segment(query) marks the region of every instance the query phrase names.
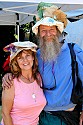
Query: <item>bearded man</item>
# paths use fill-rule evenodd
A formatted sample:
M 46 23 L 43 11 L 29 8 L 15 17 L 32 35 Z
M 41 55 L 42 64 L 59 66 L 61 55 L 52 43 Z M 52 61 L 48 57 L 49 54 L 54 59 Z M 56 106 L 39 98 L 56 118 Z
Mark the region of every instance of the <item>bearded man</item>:
M 55 19 L 56 14 L 53 19 L 53 14 L 51 17 L 47 16 L 46 17 L 44 13 L 44 16 L 39 20 L 36 23 L 32 28 L 32 31 L 37 35 L 39 43 L 39 48 L 41 49 L 38 49 L 37 55 L 39 66 L 39 70 L 42 77 L 42 79 L 43 83 L 41 87 L 44 91 L 45 96 L 47 101 L 47 104 L 44 109 L 40 115 L 39 125 L 78 125 L 78 124 L 82 125 L 83 119 L 83 111 L 80 116 L 80 112 L 77 109 L 77 104 L 74 104 L 71 100 L 71 98 L 73 86 L 72 76 L 71 59 L 70 51 L 67 43 L 64 37 L 64 29 L 66 25 L 65 22 L 67 22 L 67 17 L 63 23 L 63 19 L 59 21 L 56 17 Z M 77 44 L 74 45 L 74 50 L 76 55 L 76 59 L 78 63 L 78 74 L 80 79 L 81 79 L 83 85 L 83 52 Z M 9 83 L 10 85 L 10 80 L 9 82 L 10 77 L 9 75 L 5 75 L 3 79 L 3 86 L 8 86 Z

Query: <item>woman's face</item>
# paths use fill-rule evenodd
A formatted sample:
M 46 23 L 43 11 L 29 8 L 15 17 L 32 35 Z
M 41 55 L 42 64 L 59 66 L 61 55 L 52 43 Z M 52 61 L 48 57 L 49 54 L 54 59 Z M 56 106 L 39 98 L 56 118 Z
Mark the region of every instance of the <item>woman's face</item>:
M 23 50 L 22 53 L 17 56 L 17 60 L 18 64 L 22 71 L 26 70 L 24 71 L 29 70 L 31 69 L 32 71 L 33 61 L 34 59 L 32 55 L 32 52 L 27 50 Z

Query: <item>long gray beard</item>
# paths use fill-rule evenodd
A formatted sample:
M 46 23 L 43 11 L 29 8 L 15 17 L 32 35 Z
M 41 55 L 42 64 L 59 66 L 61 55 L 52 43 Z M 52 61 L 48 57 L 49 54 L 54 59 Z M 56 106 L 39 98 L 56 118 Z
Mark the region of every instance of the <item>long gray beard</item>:
M 49 42 L 46 41 L 46 38 L 41 38 L 43 39 L 40 38 L 39 46 L 41 51 L 41 57 L 42 57 L 44 61 L 48 61 L 55 60 L 60 51 L 61 46 L 59 42 L 58 37 L 55 36 L 55 38 L 53 38 L 53 41 Z

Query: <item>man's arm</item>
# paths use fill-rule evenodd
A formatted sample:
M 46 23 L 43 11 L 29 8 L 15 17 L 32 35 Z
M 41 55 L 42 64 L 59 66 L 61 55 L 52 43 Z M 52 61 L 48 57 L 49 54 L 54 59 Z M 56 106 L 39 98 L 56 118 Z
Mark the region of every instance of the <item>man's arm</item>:
M 3 89 L 8 88 L 10 88 L 13 84 L 13 77 L 12 73 L 8 73 L 4 75 L 2 79 L 2 85 Z

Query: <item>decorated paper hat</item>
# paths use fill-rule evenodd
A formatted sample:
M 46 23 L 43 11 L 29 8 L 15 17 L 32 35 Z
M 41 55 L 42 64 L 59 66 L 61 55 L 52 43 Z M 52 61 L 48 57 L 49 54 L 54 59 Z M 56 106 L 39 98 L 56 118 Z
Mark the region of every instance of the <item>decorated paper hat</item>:
M 47 3 L 42 2 L 38 4 L 38 8 L 37 9 L 38 13 L 36 17 L 34 18 L 36 18 L 35 21 L 36 24 L 32 27 L 32 31 L 36 34 L 38 33 L 38 26 L 42 24 L 43 25 L 51 26 L 50 25 L 50 21 L 49 20 L 51 18 L 53 18 L 54 21 L 52 22 L 57 22 L 52 24 L 51 25 L 52 27 L 53 25 L 57 26 L 58 30 L 62 33 L 64 29 L 65 27 L 66 29 L 67 23 L 67 17 L 65 13 L 56 6 L 52 4 L 48 3 Z M 48 17 L 50 17 L 46 19 L 48 19 L 47 21 L 47 25 L 46 23 L 43 24 L 44 18 L 45 18 Z
M 10 52 L 10 63 L 11 61 L 11 60 L 15 58 L 19 52 L 21 52 L 23 50 L 29 50 L 29 49 L 34 52 L 36 52 L 37 46 L 37 45 L 29 41 L 25 41 L 23 42 L 15 42 L 10 44 L 3 48 L 4 51 L 6 52 Z
M 38 30 L 38 26 L 42 25 L 51 26 L 55 26 L 53 25 L 57 26 L 58 30 L 62 33 L 64 29 L 64 26 L 62 22 L 57 21 L 52 18 L 48 17 L 44 17 L 46 18 L 43 18 L 36 23 L 32 28 L 32 30 L 37 36 Z

